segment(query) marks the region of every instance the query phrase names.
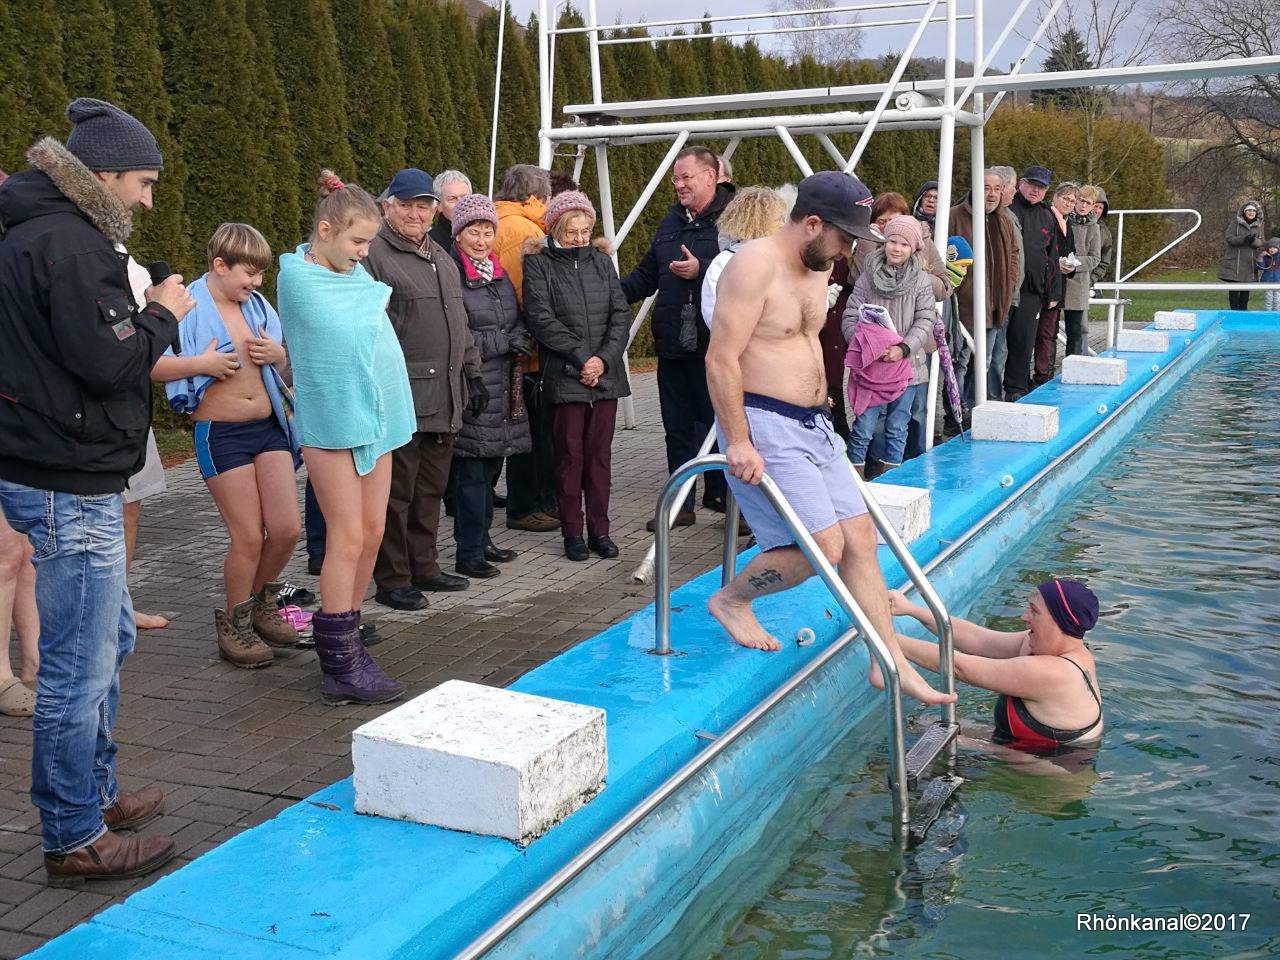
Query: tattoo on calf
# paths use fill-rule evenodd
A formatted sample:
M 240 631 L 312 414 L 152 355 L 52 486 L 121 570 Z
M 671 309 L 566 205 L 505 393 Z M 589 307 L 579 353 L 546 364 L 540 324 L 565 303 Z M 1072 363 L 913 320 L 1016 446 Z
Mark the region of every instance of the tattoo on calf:
M 782 583 L 783 579 L 782 575 L 777 571 L 771 568 L 767 568 L 758 574 L 749 577 L 748 583 L 757 591 L 763 591 L 767 589 L 772 585 Z

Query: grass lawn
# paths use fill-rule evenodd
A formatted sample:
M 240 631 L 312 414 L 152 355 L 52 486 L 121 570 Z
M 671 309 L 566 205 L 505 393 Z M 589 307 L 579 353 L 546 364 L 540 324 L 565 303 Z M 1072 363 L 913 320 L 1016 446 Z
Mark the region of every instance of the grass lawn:
M 193 444 L 190 430 L 156 424 L 155 429 L 157 444 L 165 468 L 181 463 L 193 455 Z
M 1144 292 L 1136 291 L 1126 294 L 1133 302 L 1125 309 L 1125 321 L 1150 321 L 1157 310 L 1188 309 L 1225 309 L 1227 305 L 1227 293 L 1212 291 L 1162 292 Z M 1134 279 L 1150 282 L 1218 282 L 1215 268 L 1178 267 L 1172 268 L 1153 266 Z M 1099 315 L 1105 316 L 1106 307 L 1094 307 Z M 1262 294 L 1255 294 L 1254 299 L 1260 301 Z

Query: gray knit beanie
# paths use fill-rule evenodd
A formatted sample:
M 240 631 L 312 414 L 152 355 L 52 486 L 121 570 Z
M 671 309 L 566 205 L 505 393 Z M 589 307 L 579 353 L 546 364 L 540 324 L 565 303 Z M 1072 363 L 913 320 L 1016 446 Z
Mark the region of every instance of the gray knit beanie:
M 66 143 L 67 149 L 91 171 L 117 172 L 162 169 L 163 162 L 155 137 L 140 121 L 111 104 L 102 100 L 81 97 L 71 101 L 66 108 L 66 115 L 73 126 Z

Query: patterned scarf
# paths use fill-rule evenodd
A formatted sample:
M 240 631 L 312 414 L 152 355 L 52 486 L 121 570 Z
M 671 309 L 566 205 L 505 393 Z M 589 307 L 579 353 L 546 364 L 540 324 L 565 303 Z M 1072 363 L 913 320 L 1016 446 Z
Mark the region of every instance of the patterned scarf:
M 478 275 L 487 283 L 492 282 L 494 275 L 494 266 L 492 260 L 488 257 L 481 260 L 477 260 L 466 255 L 469 261 Z

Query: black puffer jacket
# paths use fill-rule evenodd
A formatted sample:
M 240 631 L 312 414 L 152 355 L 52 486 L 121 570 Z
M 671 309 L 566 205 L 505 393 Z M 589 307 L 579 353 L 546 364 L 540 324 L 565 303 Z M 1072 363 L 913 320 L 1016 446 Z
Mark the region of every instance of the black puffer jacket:
M 468 410 L 464 412 L 462 428 L 455 441 L 454 456 L 473 458 L 503 457 L 531 451 L 531 443 L 527 413 L 522 404 L 513 413 L 512 390 L 512 371 L 516 357 L 512 347 L 532 340 L 520 315 L 513 286 L 494 257 L 494 279 L 486 282 L 454 246 L 453 255 L 462 276 L 463 298 L 472 337 L 479 351 L 481 375 L 489 395 L 489 403 L 477 418 Z
M 611 258 L 591 246 L 563 248 L 548 239 L 527 242 L 524 248 L 523 302 L 529 328 L 541 346 L 542 394 L 548 403 L 590 402 L 616 399 L 630 395 L 623 362 L 631 315 Z M 595 387 L 586 387 L 579 381 L 580 369 L 593 355 L 605 362 L 605 370 Z
M 709 328 L 701 321 L 701 289 L 707 267 L 720 252 L 716 222 L 733 195 L 733 190 L 728 184 L 719 184 L 712 202 L 691 221 L 681 204 L 673 204 L 657 227 L 653 241 L 641 261 L 620 283 L 629 303 L 634 303 L 657 292 L 657 297 L 652 313 L 652 328 L 655 351 L 659 357 L 680 358 L 694 355 L 705 356 L 710 336 Z M 684 280 L 671 273 L 669 263 L 683 259 L 682 244 L 699 260 L 700 268 L 696 278 Z M 697 349 L 692 354 L 680 346 L 681 315 L 687 305 L 691 306 L 697 337 Z
M 127 255 L 115 250 L 129 235 L 133 217 L 61 143 L 46 137 L 27 153 L 35 169 L 11 176 L 0 190 L 0 478 L 41 489 L 83 495 L 101 495 L 122 492 L 129 477 L 142 467 L 151 417 L 149 372 L 157 359 L 176 338 L 177 320 L 167 309 L 153 302 L 140 309 L 133 299 L 127 271 Z
M 1021 287 L 1022 291 L 1041 296 L 1045 300 L 1056 299 L 1052 292 L 1053 282 L 1061 276 L 1052 260 L 1059 235 L 1056 218 L 1046 202 L 1031 204 L 1018 192 L 1014 196 L 1010 209 L 1018 219 L 1022 229 L 1024 258 L 1024 275 Z

